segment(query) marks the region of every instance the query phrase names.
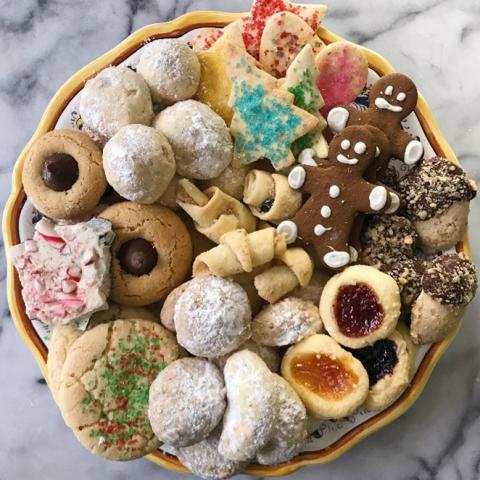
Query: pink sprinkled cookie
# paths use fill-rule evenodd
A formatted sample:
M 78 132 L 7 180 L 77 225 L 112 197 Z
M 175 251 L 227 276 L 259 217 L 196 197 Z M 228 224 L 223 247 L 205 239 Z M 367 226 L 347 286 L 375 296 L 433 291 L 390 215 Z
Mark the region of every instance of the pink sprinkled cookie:
M 325 104 L 322 110 L 323 115 L 327 114 L 330 109 L 341 104 L 347 104 L 355 100 L 355 99 L 365 86 L 368 75 L 368 61 L 360 48 L 348 42 L 337 42 L 329 45 L 318 54 L 316 59 L 319 72 L 317 83 L 323 97 Z

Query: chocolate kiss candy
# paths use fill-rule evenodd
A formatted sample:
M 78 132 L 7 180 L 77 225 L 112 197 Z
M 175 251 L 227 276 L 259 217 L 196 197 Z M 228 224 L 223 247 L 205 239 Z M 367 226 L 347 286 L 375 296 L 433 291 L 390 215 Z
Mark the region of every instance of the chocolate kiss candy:
M 150 273 L 156 265 L 158 260 L 158 253 L 151 243 L 146 240 L 141 238 L 126 241 L 121 247 L 118 253 L 118 259 L 123 270 L 128 273 L 135 276 L 141 276 Z
M 63 153 L 54 153 L 45 159 L 42 171 L 42 177 L 45 184 L 48 188 L 57 192 L 67 191 L 72 187 L 77 180 L 79 175 L 79 169 L 77 161 L 70 155 Z

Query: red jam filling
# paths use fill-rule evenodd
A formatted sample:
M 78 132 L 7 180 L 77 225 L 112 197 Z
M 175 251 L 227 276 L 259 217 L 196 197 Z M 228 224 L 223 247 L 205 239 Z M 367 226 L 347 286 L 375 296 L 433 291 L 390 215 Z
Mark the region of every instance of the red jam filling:
M 339 290 L 334 307 L 334 313 L 340 332 L 347 337 L 361 337 L 366 336 L 376 330 L 382 323 L 384 316 L 384 312 L 374 291 L 366 284 L 360 283 L 358 284 L 342 286 Z
M 316 353 L 306 353 L 295 356 L 292 360 L 291 372 L 294 379 L 311 391 L 325 398 L 332 400 L 339 400 L 352 391 L 353 387 L 358 381 L 358 376 L 347 367 L 341 360 L 335 359 L 326 354 Z

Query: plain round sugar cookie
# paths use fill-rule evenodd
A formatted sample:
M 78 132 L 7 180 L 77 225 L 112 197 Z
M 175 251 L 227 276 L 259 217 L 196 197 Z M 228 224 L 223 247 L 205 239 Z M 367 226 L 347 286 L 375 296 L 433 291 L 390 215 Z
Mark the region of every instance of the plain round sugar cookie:
M 172 363 L 161 371 L 150 387 L 148 414 L 152 429 L 159 440 L 175 447 L 181 447 L 195 444 L 207 437 L 221 421 L 226 406 L 225 397 L 225 387 L 222 375 L 216 366 L 208 361 L 200 358 L 182 358 Z
M 55 402 L 58 404 L 58 393 L 61 383 L 61 374 L 67 353 L 70 347 L 77 338 L 79 338 L 82 332 L 74 326 L 70 324 L 64 325 L 59 324 L 53 329 L 48 346 L 47 368 L 48 380 L 48 384 Z
M 96 312 L 89 318 L 88 327 L 90 329 L 102 323 L 107 323 L 112 321 L 121 319 L 125 320 L 132 319 L 138 319 L 151 321 L 155 322 L 158 321 L 157 317 L 151 311 L 146 308 L 136 307 L 128 307 L 111 302 L 108 306 L 108 309 Z
M 223 428 L 218 447 L 220 454 L 233 461 L 247 461 L 253 458 L 267 443 L 271 439 L 278 412 L 278 393 L 276 381 L 272 373 L 258 355 L 247 350 L 242 350 L 234 354 L 228 359 L 224 369 L 224 375 L 228 401 L 223 423 Z
M 191 239 L 187 229 L 177 215 L 167 208 L 156 205 L 142 205 L 130 202 L 123 202 L 112 205 L 102 212 L 101 216 L 111 221 L 116 236 L 111 248 L 112 254 L 111 276 L 112 280 L 110 297 L 114 302 L 127 306 L 144 306 L 161 300 L 167 296 L 170 291 L 181 283 L 191 267 L 192 250 Z
M 219 440 L 221 432 L 221 427 L 218 427 L 204 440 L 191 446 L 176 449 L 176 454 L 181 463 L 187 467 L 192 473 L 206 480 L 223 480 L 231 477 L 241 469 L 242 463 L 233 461 L 228 459 L 219 453 L 218 448 Z
M 183 293 L 187 287 L 189 282 L 186 282 L 173 289 L 165 299 L 160 314 L 160 321 L 164 327 L 173 332 L 175 332 L 175 325 L 174 321 L 175 307 L 178 300 Z
M 191 280 L 183 293 L 178 300 L 175 307 L 174 322 L 178 341 L 187 351 L 196 356 L 211 358 L 222 356 L 235 350 L 250 337 L 251 310 L 247 294 L 237 283 L 227 279 L 211 276 L 200 276 Z
M 361 348 L 374 343 L 378 340 L 386 337 L 395 330 L 401 309 L 400 293 L 396 281 L 390 276 L 370 266 L 360 265 L 355 265 L 332 277 L 325 286 L 320 301 L 320 316 L 329 335 L 342 345 L 352 348 Z
M 257 454 L 256 458 L 257 462 L 263 465 L 272 465 L 288 461 L 300 452 L 304 445 L 307 435 L 307 415 L 305 406 L 295 391 L 286 380 L 275 374 L 274 377 L 277 385 L 278 401 L 278 414 L 275 423 L 271 439 L 263 449 Z
M 326 335 L 319 334 L 308 337 L 289 349 L 282 360 L 281 373 L 301 398 L 310 414 L 320 419 L 339 419 L 351 415 L 357 408 L 361 406 L 367 397 L 369 389 L 369 381 L 367 373 L 361 362 L 350 353 L 342 348 L 334 339 Z
M 159 39 L 144 46 L 136 71 L 143 76 L 149 87 L 153 101 L 163 104 L 170 104 L 191 98 L 197 91 L 200 79 L 200 64 L 195 53 L 185 42 L 175 39 Z
M 91 214 L 97 205 L 107 186 L 105 175 L 102 166 L 102 159 L 101 152 L 95 143 L 84 133 L 72 130 L 57 129 L 47 133 L 34 142 L 27 155 L 22 172 L 22 181 L 26 194 L 38 210 L 54 220 L 80 219 Z
M 149 88 L 142 76 L 127 67 L 119 66 L 112 66 L 104 69 L 93 78 L 86 82 L 80 97 L 79 112 L 88 130 L 103 143 L 112 137 L 121 127 L 131 124 L 139 124 L 150 125 L 153 115 L 153 108 Z
M 248 350 L 258 355 L 272 372 L 277 372 L 279 371 L 281 356 L 278 348 L 260 345 L 251 339 L 249 339 L 239 347 L 237 351 L 244 350 Z M 222 372 L 228 359 L 233 353 L 212 359 L 213 362 Z
M 219 176 L 232 160 L 233 145 L 229 130 L 223 119 L 206 105 L 194 100 L 188 100 L 174 104 L 162 111 L 155 119 L 153 126 L 165 135 L 173 149 L 177 166 L 177 173 L 181 176 L 193 179 L 205 180 L 212 179 Z
M 141 320 L 119 320 L 105 324 L 102 324 L 86 332 L 73 343 L 67 354 L 63 368 L 59 393 L 59 406 L 65 422 L 73 431 L 79 441 L 94 454 L 113 460 L 128 460 L 141 457 L 153 451 L 159 446 L 159 442 L 153 433 L 147 416 L 149 388 L 154 379 L 165 366 L 179 357 L 179 348 L 173 335 L 158 324 Z
M 123 126 L 106 144 L 103 151 L 103 164 L 107 181 L 121 197 L 134 202 L 148 204 L 156 202 L 166 190 L 175 173 L 176 167 L 173 152 L 165 136 L 155 129 L 141 124 Z
M 310 302 L 293 297 L 289 297 L 274 304 L 265 306 L 254 318 L 252 322 L 252 339 L 259 344 L 270 346 L 284 346 L 296 343 L 305 337 L 322 331 L 322 323 L 319 312 L 318 307 Z

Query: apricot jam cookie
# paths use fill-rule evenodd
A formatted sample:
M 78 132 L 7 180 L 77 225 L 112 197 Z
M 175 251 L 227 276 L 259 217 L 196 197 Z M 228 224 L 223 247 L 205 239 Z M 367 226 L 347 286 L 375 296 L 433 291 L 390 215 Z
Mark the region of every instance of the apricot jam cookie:
M 395 329 L 400 313 L 401 306 L 399 289 L 394 279 L 388 275 L 370 266 L 356 265 L 348 268 L 330 279 L 323 290 L 320 302 L 320 314 L 326 330 L 334 339 L 342 345 L 353 348 L 361 348 L 367 345 L 371 345 L 380 339 L 385 338 Z
M 26 194 L 39 211 L 55 220 L 65 220 L 80 219 L 91 214 L 98 203 L 107 186 L 105 175 L 102 166 L 102 156 L 101 152 L 94 142 L 85 134 L 77 131 L 59 129 L 47 133 L 35 141 L 27 156 L 22 173 L 22 181 Z
M 165 298 L 171 290 L 182 282 L 189 270 L 192 258 L 192 248 L 191 239 L 186 227 L 176 214 L 167 208 L 156 205 L 142 205 L 129 202 L 122 202 L 109 207 L 101 213 L 102 217 L 111 221 L 116 236 L 112 248 L 112 285 L 110 297 L 114 302 L 128 306 L 144 306 Z
M 319 334 L 308 337 L 289 349 L 282 360 L 281 371 L 282 375 L 291 385 L 303 401 L 310 414 L 316 417 L 326 419 L 338 419 L 352 414 L 364 402 L 368 395 L 369 383 L 367 372 L 360 362 L 350 353 L 345 350 L 332 338 L 326 335 Z
M 403 334 L 399 331 L 394 331 L 385 339 L 379 340 L 372 345 L 361 349 L 352 349 L 351 353 L 360 361 L 367 371 L 369 379 L 369 393 L 364 405 L 368 410 L 379 411 L 388 407 L 403 393 L 409 384 L 411 379 L 415 357 L 414 353 L 416 350 L 408 333 Z
M 179 348 L 172 334 L 156 323 L 140 320 L 118 320 L 106 324 L 102 324 L 86 332 L 72 344 L 68 351 L 62 371 L 61 382 L 59 393 L 59 406 L 65 422 L 73 431 L 79 441 L 94 454 L 113 460 L 129 460 L 143 456 L 159 447 L 159 442 L 153 433 L 147 416 L 149 387 L 161 370 L 179 357 Z
M 159 374 L 150 387 L 148 414 L 153 431 L 159 440 L 172 446 L 179 447 L 192 445 L 206 438 L 220 422 L 223 416 L 226 405 L 225 396 L 225 387 L 223 377 L 218 368 L 212 362 L 199 358 L 182 358 L 170 364 Z

